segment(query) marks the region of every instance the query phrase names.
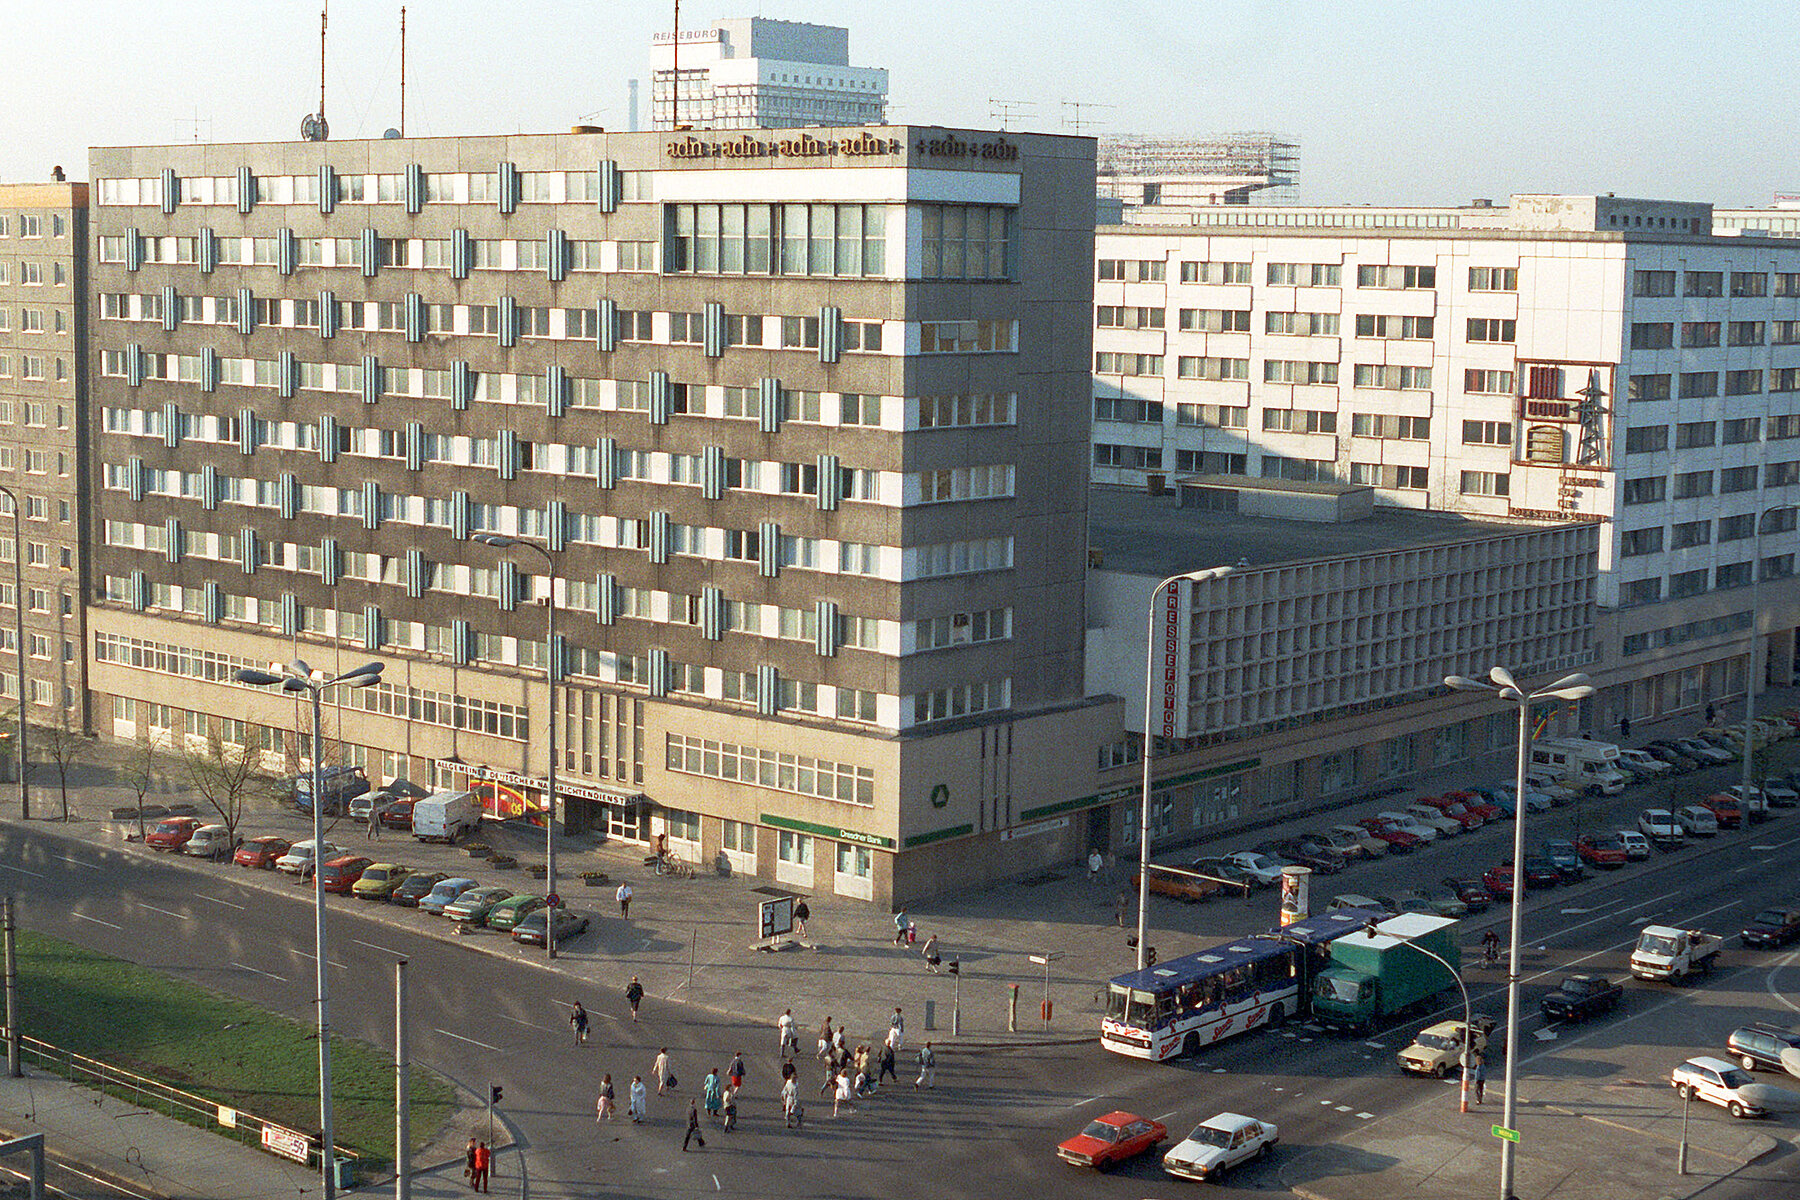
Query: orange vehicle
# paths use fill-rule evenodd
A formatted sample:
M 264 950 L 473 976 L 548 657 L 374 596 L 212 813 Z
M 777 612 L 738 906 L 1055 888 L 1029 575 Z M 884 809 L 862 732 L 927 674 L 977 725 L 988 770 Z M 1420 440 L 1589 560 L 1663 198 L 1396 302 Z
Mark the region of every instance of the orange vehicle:
M 1743 821 L 1742 807 L 1735 797 L 1721 793 L 1708 796 L 1699 801 L 1700 806 L 1712 812 L 1720 829 L 1732 829 L 1739 828 Z
M 349 894 L 364 872 L 373 864 L 373 860 L 366 857 L 345 855 L 325 861 L 319 869 L 319 885 L 323 891 Z
M 1224 885 L 1216 880 L 1205 878 L 1189 873 L 1184 869 L 1168 869 L 1152 864 L 1149 879 L 1149 889 L 1152 893 L 1189 902 L 1195 902 L 1207 899 L 1224 890 Z M 1139 886 L 1139 873 L 1134 869 L 1130 883 L 1134 889 Z
M 180 816 L 168 818 L 158 823 L 154 829 L 146 835 L 145 843 L 152 848 L 165 851 L 179 851 L 192 837 L 200 822 L 197 817 Z

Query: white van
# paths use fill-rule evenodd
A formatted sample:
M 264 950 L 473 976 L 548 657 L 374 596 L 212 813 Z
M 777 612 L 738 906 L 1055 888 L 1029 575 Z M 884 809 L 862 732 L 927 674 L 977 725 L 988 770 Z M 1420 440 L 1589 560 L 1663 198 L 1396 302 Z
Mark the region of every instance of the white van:
M 472 792 L 439 791 L 415 802 L 413 810 L 413 834 L 418 840 L 455 842 L 462 836 L 479 828 L 482 812 L 480 801 Z
M 235 839 L 224 824 L 209 824 L 199 827 L 181 848 L 183 853 L 191 856 L 216 860 L 230 859 L 241 839 Z
M 1615 832 L 1624 847 L 1628 861 L 1641 861 L 1649 858 L 1650 846 L 1644 835 L 1636 830 L 1620 830 Z
M 1584 738 L 1563 739 L 1545 739 L 1531 743 L 1531 761 L 1534 766 L 1545 769 L 1566 780 L 1571 787 L 1589 794 L 1616 795 L 1625 788 L 1627 780 L 1618 766 L 1619 749 L 1616 745 Z
M 1702 806 L 1694 805 L 1683 807 L 1676 811 L 1675 816 L 1684 834 L 1691 837 L 1708 837 L 1716 835 L 1719 831 L 1718 821 L 1714 813 Z

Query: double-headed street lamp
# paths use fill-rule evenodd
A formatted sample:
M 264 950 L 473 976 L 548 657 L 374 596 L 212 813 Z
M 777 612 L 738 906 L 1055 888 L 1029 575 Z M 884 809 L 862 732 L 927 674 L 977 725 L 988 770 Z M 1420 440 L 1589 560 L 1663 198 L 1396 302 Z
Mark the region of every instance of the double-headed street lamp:
M 256 686 L 279 685 L 284 692 L 310 692 L 312 712 L 312 764 L 313 872 L 317 1018 L 319 1049 L 321 1148 L 324 1200 L 335 1197 L 336 1161 L 331 1093 L 325 912 L 319 859 L 323 840 L 323 801 L 321 707 L 323 691 L 336 686 L 365 687 L 380 683 L 385 664 L 374 661 L 348 672 L 332 675 L 314 669 L 299 659 L 275 672 L 241 668 L 232 676 L 236 682 Z
M 1147 967 L 1147 913 L 1149 898 L 1149 883 L 1153 747 L 1157 736 L 1175 737 L 1172 725 L 1159 728 L 1155 720 L 1158 698 L 1162 699 L 1166 710 L 1175 706 L 1181 690 L 1185 689 L 1188 672 L 1187 657 L 1178 635 L 1180 611 L 1180 591 L 1177 585 L 1183 582 L 1203 582 L 1222 577 L 1233 569 L 1227 565 L 1174 575 L 1156 584 L 1147 603 L 1147 630 L 1140 828 L 1139 883 L 1136 967 L 1140 972 Z M 1163 635 L 1158 634 L 1159 603 L 1166 604 Z M 1170 590 L 1166 601 L 1160 600 L 1166 590 Z
M 556 633 L 556 559 L 548 547 L 535 541 L 495 534 L 480 534 L 474 540 L 497 549 L 528 549 L 544 559 L 547 569 L 545 662 L 548 696 L 548 760 L 545 819 L 546 833 L 546 886 L 548 905 L 545 934 L 547 957 L 556 958 L 556 938 L 554 927 L 557 893 L 554 825 L 556 820 L 558 723 L 557 712 L 558 671 Z
M 27 684 L 26 665 L 27 657 L 23 617 L 25 598 L 22 586 L 23 546 L 21 532 L 21 506 L 17 495 L 8 487 L 0 486 L 0 492 L 10 501 L 13 529 L 14 598 L 18 696 L 17 768 L 22 821 L 30 818 L 27 742 Z
M 1510 910 L 1510 946 L 1506 1027 L 1503 1126 L 1510 1131 L 1515 1130 L 1517 1045 L 1519 1011 L 1521 908 L 1526 885 L 1524 875 L 1524 821 L 1526 812 L 1528 747 L 1531 739 L 1530 712 L 1532 703 L 1547 699 L 1578 700 L 1595 694 L 1586 674 L 1570 674 L 1535 692 L 1527 692 L 1506 668 L 1494 666 L 1486 682 L 1459 676 L 1446 676 L 1445 685 L 1455 690 L 1489 692 L 1518 707 L 1512 892 Z M 1514 1141 L 1501 1141 L 1500 1200 L 1514 1200 Z

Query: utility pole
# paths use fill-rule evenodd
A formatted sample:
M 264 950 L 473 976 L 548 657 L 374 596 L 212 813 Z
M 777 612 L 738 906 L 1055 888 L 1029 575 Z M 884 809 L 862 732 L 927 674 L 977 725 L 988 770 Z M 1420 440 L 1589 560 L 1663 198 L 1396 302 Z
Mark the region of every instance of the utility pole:
M 7 1037 L 7 1063 L 9 1076 L 15 1078 L 22 1077 L 21 1058 L 21 1040 L 17 1022 L 17 978 L 14 909 L 14 897 L 9 894 L 4 897 L 3 908 L 0 912 L 0 922 L 3 926 L 4 946 L 4 996 Z
M 407 960 L 401 959 L 395 962 L 395 1064 L 396 1086 L 396 1166 L 395 1200 L 410 1200 L 410 1121 L 409 1098 L 409 1056 L 406 1017 L 406 974 Z

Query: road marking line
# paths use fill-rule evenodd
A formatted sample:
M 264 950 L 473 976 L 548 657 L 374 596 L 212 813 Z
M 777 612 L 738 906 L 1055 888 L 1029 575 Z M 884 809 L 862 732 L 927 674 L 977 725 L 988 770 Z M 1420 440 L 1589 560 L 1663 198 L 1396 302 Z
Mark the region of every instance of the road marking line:
M 69 863 L 91 869 L 94 869 L 95 865 L 86 861 L 49 852 L 48 856 Z
M 156 906 L 141 902 L 138 902 L 138 907 L 150 910 L 173 918 L 185 920 L 189 919 L 187 914 L 183 914 L 160 908 Z
M 439 1028 L 434 1031 L 457 1040 L 499 1053 L 503 1051 L 496 1047 Z
M 511 1017 L 501 1013 L 494 1013 L 493 1015 L 513 1023 L 544 1032 L 555 1032 L 549 1028 L 530 1022 Z
M 197 894 L 199 898 L 218 904 L 234 908 L 234 909 L 243 910 L 245 906 L 215 897 L 202 894 Z
M 407 958 L 406 954 L 389 948 L 357 939 L 351 939 L 354 943 L 392 955 L 399 958 Z
M 1090 1103 L 1101 1098 L 1098 1096 L 1090 1096 L 1090 1097 L 1072 1102 L 1066 1106 L 1070 1108 L 1077 1107 Z
M 290 952 L 315 963 L 317 960 L 316 956 L 307 952 L 293 948 Z M 340 969 L 347 969 L 346 965 L 335 960 L 328 960 L 329 966 Z
M 25 868 L 10 864 L 0 863 L 0 869 L 12 870 L 29 875 L 40 878 L 45 876 L 41 873 L 29 870 Z
M 1160 1115 L 1154 1119 L 1160 1122 L 1165 1122 L 1179 1110 L 1171 1110 L 1170 1112 Z
M 712 1176 L 716 1191 L 723 1191 L 719 1180 L 716 1174 Z
M 1333 1102 L 1329 1100 L 1322 1100 L 1319 1102 L 1321 1106 L 1330 1107 L 1333 1105 Z
M 85 915 L 81 913 L 71 910 L 70 915 L 76 918 L 103 925 L 118 931 L 122 931 L 122 927 L 107 921 Z
M 231 965 L 238 968 L 286 983 L 288 980 L 284 977 L 240 963 L 234 962 Z
M 1781 970 L 1792 965 L 1798 954 L 1790 953 L 1783 958 L 1777 965 L 1769 970 L 1765 977 L 1765 988 L 1774 999 L 1794 1011 L 1800 1012 L 1800 1007 L 1776 989 L 1774 983 L 1775 976 Z
M 1367 1112 L 1359 1112 L 1355 1115 L 1360 1119 L 1367 1120 L 1373 1119 L 1374 1114 Z
M 1349 1106 L 1339 1105 L 1334 1105 L 1334 1110 L 1340 1113 L 1350 1112 L 1351 1110 Z

